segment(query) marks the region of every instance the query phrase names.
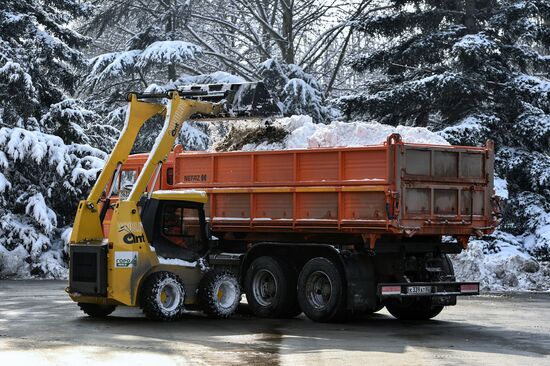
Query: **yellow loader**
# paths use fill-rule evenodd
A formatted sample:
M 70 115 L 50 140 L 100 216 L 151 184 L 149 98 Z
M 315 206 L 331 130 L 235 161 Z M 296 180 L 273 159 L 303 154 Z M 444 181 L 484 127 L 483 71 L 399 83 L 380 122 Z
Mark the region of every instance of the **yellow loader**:
M 241 296 L 239 281 L 231 271 L 209 270 L 203 261 L 212 246 L 203 208 L 208 196 L 203 192 L 193 190 L 171 191 L 147 191 L 147 187 L 155 187 L 163 163 L 174 145 L 183 123 L 194 116 L 266 116 L 279 113 L 262 83 L 244 83 L 195 86 L 181 90 L 158 94 L 129 93 L 128 106 L 124 127 L 116 144 L 88 197 L 79 203 L 70 240 L 70 279 L 66 291 L 85 313 L 93 317 L 108 316 L 119 305 L 140 306 L 147 317 L 160 320 L 175 320 L 181 316 L 185 307 L 196 305 L 213 317 L 228 317 L 236 310 Z M 145 164 L 126 198 L 121 195 L 118 200 L 112 200 L 115 184 L 120 178 L 121 168 L 131 151 L 139 131 L 145 122 L 156 115 L 164 115 L 165 121 Z M 183 259 L 169 259 L 174 246 L 163 245 L 162 241 L 152 243 L 152 234 L 163 216 L 163 230 L 180 230 L 185 226 L 186 247 L 177 249 L 186 253 Z M 113 210 L 108 234 L 104 238 L 103 223 L 107 210 Z

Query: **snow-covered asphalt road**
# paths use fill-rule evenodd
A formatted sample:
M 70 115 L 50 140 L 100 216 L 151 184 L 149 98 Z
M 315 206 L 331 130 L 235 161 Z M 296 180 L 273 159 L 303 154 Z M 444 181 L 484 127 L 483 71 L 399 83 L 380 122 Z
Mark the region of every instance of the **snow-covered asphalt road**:
M 350 365 L 354 364 L 429 365 L 455 364 L 474 365 L 550 365 L 550 294 L 519 294 L 502 296 L 490 295 L 459 301 L 458 306 L 445 309 L 437 320 L 424 323 L 396 321 L 384 310 L 374 316 L 345 324 L 320 324 L 311 322 L 302 316 L 291 320 L 258 319 L 246 314 L 246 307 L 239 315 L 224 321 L 208 319 L 198 313 L 189 313 L 183 320 L 173 323 L 161 323 L 145 320 L 138 309 L 119 309 L 107 320 L 96 320 L 85 317 L 63 291 L 66 284 L 62 281 L 0 281 L 0 364 L 5 365 L 86 365 L 90 364 L 113 365 L 208 365 L 212 364 L 235 365 Z

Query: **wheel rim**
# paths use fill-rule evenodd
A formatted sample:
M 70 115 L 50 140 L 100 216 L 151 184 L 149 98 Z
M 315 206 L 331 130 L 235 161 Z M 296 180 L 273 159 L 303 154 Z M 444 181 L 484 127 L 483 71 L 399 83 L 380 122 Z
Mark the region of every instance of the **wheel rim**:
M 218 303 L 220 307 L 226 309 L 232 307 L 235 301 L 237 295 L 237 291 L 235 285 L 229 281 L 223 281 L 217 285 L 215 293 L 217 297 Z
M 332 294 L 332 283 L 328 275 L 324 272 L 320 271 L 316 271 L 311 274 L 308 278 L 306 284 L 305 291 L 307 300 L 314 308 L 318 309 L 322 309 L 326 307 L 330 301 Z
M 176 310 L 179 305 L 182 295 L 179 288 L 176 283 L 170 282 L 164 282 L 159 286 L 159 290 L 157 296 L 157 301 L 160 306 L 164 311 L 169 312 Z
M 277 292 L 277 282 L 273 273 L 266 269 L 260 269 L 255 275 L 253 279 L 252 287 L 254 298 L 260 305 L 265 307 L 270 306 L 273 302 L 274 297 Z

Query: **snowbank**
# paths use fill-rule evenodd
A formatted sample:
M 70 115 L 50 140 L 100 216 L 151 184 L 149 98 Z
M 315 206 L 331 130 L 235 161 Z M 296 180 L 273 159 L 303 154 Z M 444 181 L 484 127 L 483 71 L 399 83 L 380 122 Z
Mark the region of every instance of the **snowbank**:
M 483 240 L 471 240 L 468 249 L 457 255 L 452 256 L 457 280 L 470 281 L 480 281 L 482 291 L 550 291 L 550 265 L 538 262 L 529 255 L 521 250 L 521 245 L 512 235 L 497 231 L 495 235 L 503 237 L 490 243 Z
M 267 150 L 345 146 L 359 146 L 383 144 L 391 133 L 399 133 L 405 142 L 414 143 L 425 143 L 450 145 L 445 139 L 425 128 L 401 126 L 396 127 L 375 122 L 344 122 L 334 121 L 329 124 L 315 124 L 310 116 L 297 115 L 275 121 L 274 126 L 279 126 L 289 131 L 289 134 L 282 143 L 262 143 L 257 145 L 249 144 L 243 146 L 243 150 L 247 151 L 258 150 Z

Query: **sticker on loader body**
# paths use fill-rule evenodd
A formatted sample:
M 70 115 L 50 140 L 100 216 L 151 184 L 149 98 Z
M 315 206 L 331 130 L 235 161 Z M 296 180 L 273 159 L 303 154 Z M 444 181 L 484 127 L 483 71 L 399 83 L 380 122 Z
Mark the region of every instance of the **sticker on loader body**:
M 120 251 L 115 252 L 115 268 L 131 268 L 137 265 L 138 256 L 138 252 L 122 251 Z

